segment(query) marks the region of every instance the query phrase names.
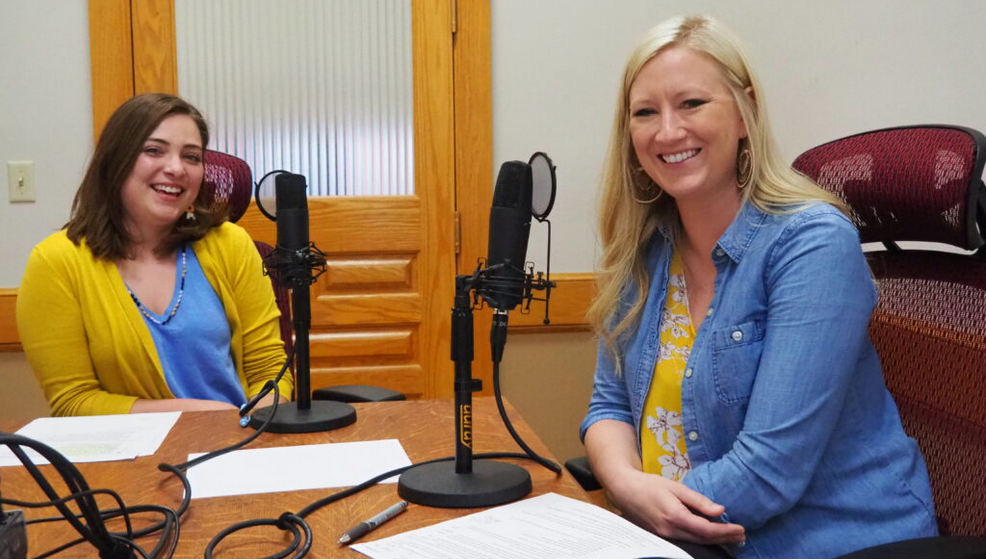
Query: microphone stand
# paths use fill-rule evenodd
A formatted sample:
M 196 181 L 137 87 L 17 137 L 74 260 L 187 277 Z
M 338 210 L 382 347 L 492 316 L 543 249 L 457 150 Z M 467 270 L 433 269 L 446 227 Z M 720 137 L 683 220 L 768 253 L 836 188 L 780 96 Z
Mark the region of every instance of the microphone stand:
M 452 312 L 451 352 L 455 367 L 455 378 L 456 448 L 454 465 L 447 462 L 428 463 L 413 467 L 402 474 L 398 482 L 398 492 L 401 497 L 413 503 L 435 507 L 458 508 L 487 507 L 517 500 L 532 492 L 531 476 L 526 469 L 517 465 L 489 460 L 473 461 L 472 393 L 482 389 L 482 381 L 472 377 L 471 363 L 474 355 L 473 305 L 469 293 L 483 282 L 483 270 L 471 275 L 459 275 L 456 279 L 455 305 Z
M 279 404 L 267 430 L 276 433 L 308 433 L 326 431 L 350 425 L 356 421 L 355 408 L 346 403 L 334 401 L 312 401 L 310 385 L 310 348 L 309 337 L 311 318 L 310 286 L 315 280 L 311 273 L 314 268 L 324 267 L 325 262 L 324 255 L 315 246 L 310 246 L 296 251 L 288 251 L 278 247 L 275 251 L 287 253 L 287 273 L 283 275 L 287 284 L 291 286 L 293 325 L 295 337 L 295 390 L 297 401 Z M 256 429 L 263 425 L 274 407 L 265 407 L 256 411 L 251 417 L 249 424 Z

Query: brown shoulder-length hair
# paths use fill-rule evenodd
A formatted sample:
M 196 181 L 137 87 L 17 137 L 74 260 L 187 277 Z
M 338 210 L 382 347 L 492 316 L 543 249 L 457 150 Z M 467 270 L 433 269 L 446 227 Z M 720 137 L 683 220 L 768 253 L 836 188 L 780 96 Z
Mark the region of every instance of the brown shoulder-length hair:
M 158 93 L 148 93 L 133 97 L 120 106 L 111 116 L 100 135 L 91 160 L 73 202 L 70 220 L 65 227 L 69 238 L 78 246 L 83 239 L 95 257 L 112 261 L 131 257 L 133 240 L 126 226 L 126 218 L 121 195 L 122 189 L 133 168 L 145 142 L 164 119 L 173 115 L 186 115 L 193 119 L 200 133 L 204 151 L 209 141 L 208 126 L 200 112 L 193 106 L 177 96 Z M 160 255 L 166 255 L 182 244 L 202 238 L 210 229 L 218 226 L 227 219 L 228 209 L 212 204 L 213 194 L 203 184 L 194 203 L 196 220 L 189 220 L 182 216 L 175 224 L 171 233 L 154 251 Z

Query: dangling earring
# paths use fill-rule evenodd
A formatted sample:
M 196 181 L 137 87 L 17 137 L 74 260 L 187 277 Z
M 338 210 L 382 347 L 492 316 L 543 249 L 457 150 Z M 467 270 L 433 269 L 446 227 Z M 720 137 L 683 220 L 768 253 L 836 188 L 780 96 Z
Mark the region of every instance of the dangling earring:
M 198 219 L 195 213 L 195 208 L 193 204 L 188 207 L 184 216 L 187 221 L 194 222 Z
M 743 189 L 749 186 L 752 181 L 753 175 L 753 154 L 750 148 L 748 141 L 742 142 L 737 156 L 736 171 L 736 175 L 739 189 Z
M 633 200 L 638 203 L 643 204 L 649 204 L 654 202 L 660 198 L 663 194 L 663 190 L 659 186 L 652 182 L 650 187 L 646 192 L 642 189 L 631 187 Z M 646 196 L 653 196 L 650 199 L 643 200 L 637 196 L 638 191 Z M 651 191 L 657 191 L 656 195 L 651 195 Z
M 646 189 L 637 187 L 639 181 L 635 178 L 630 186 L 632 200 L 640 204 L 649 204 L 654 202 L 660 198 L 663 194 L 663 189 L 647 176 L 640 166 L 636 170 L 637 175 L 643 175 L 643 181 L 649 185 Z M 655 190 L 657 194 L 653 194 Z

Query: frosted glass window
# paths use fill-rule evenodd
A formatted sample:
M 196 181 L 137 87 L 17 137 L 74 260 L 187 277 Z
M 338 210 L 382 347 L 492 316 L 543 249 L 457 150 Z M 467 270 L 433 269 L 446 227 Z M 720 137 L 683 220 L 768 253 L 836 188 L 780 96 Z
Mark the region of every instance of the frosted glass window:
M 175 0 L 179 94 L 201 110 L 212 128 L 211 148 L 241 157 L 250 164 L 256 181 L 266 172 L 281 169 L 307 176 L 310 196 L 413 194 L 413 130 L 411 0 Z

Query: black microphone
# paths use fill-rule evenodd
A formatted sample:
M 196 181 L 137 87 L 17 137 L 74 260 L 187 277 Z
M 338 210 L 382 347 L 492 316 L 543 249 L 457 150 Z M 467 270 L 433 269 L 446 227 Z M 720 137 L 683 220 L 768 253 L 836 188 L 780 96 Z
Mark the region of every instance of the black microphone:
M 294 287 L 310 285 L 311 271 L 307 265 L 304 253 L 299 253 L 307 250 L 310 244 L 309 229 L 309 219 L 305 176 L 291 173 L 283 173 L 275 177 L 277 213 L 277 244 L 279 252 L 286 256 L 279 264 L 280 271 L 284 283 Z
M 502 164 L 498 175 L 490 214 L 487 268 L 489 272 L 487 279 L 487 288 L 482 296 L 495 310 L 502 312 L 511 310 L 523 301 L 526 275 L 525 264 L 532 214 L 532 174 L 530 165 L 521 161 L 509 161 Z
M 284 172 L 275 177 L 276 204 L 277 246 L 264 262 L 268 271 L 278 282 L 291 288 L 291 310 L 294 335 L 294 364 L 296 401 L 279 405 L 275 414 L 272 406 L 257 410 L 248 423 L 257 428 L 273 415 L 267 430 L 278 433 L 305 433 L 329 430 L 348 425 L 356 421 L 355 409 L 346 403 L 326 401 L 312 402 L 310 380 L 310 344 L 311 310 L 310 287 L 325 268 L 326 262 L 325 255 L 310 243 L 309 219 L 306 178 L 302 175 Z

